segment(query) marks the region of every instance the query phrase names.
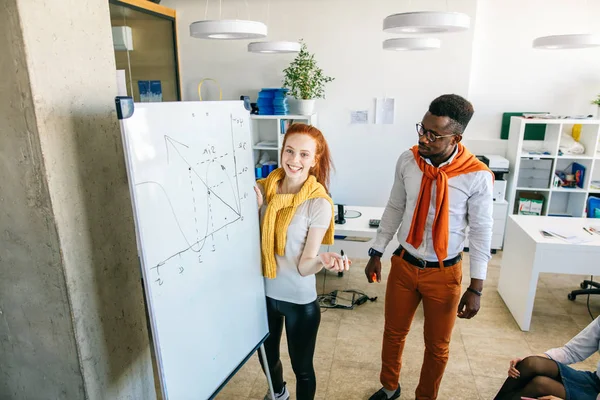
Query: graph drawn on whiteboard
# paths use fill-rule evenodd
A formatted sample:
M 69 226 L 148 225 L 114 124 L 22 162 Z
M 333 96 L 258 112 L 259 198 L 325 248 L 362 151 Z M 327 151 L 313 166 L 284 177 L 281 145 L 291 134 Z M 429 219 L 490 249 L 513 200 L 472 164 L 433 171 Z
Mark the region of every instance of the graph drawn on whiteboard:
M 165 149 L 167 157 L 165 166 L 169 176 L 176 176 L 189 182 L 190 197 L 187 211 L 193 214 L 194 220 L 183 220 L 173 205 L 172 196 L 164 184 L 152 180 L 136 183 L 137 189 L 147 186 L 153 186 L 163 194 L 165 200 L 169 205 L 173 220 L 181 236 L 181 246 L 176 252 L 168 255 L 150 268 L 154 272 L 153 283 L 161 286 L 166 283 L 164 271 L 168 269 L 175 269 L 179 275 L 185 274 L 186 268 L 190 268 L 189 264 L 184 267 L 181 256 L 187 253 L 195 253 L 198 268 L 202 267 L 204 255 L 208 252 L 216 252 L 218 244 L 214 236 L 219 235 L 229 242 L 229 230 L 235 228 L 236 222 L 244 220 L 242 203 L 249 199 L 254 200 L 247 191 L 240 191 L 240 176 L 254 173 L 246 166 L 238 166 L 237 153 L 251 151 L 247 141 L 235 140 L 234 125 L 243 126 L 244 120 L 230 115 L 231 129 L 228 133 L 231 137 L 230 146 L 224 146 L 221 142 L 213 144 L 209 143 L 201 148 L 196 148 L 192 145 L 177 140 L 168 135 L 164 135 Z

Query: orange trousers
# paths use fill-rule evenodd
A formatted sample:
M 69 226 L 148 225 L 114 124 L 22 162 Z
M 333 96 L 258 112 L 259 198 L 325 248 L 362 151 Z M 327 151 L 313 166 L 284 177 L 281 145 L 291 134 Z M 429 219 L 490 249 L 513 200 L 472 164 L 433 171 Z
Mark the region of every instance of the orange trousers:
M 450 267 L 420 269 L 398 256 L 392 256 L 392 266 L 387 285 L 385 304 L 385 325 L 382 354 L 382 367 L 380 378 L 382 385 L 390 391 L 398 388 L 404 346 L 415 312 L 420 302 L 423 301 L 424 319 L 424 332 L 425 352 L 418 385 L 415 394 L 417 400 L 436 399 L 441 381 L 448 359 L 450 342 L 461 294 L 462 268 L 462 261 Z

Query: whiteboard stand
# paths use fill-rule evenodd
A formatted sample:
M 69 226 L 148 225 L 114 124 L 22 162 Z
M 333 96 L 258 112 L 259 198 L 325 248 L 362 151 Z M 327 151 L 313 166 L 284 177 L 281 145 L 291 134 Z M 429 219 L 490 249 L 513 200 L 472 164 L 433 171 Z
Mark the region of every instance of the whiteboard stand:
M 269 335 L 264 284 L 261 263 L 258 209 L 254 194 L 255 178 L 249 114 L 240 101 L 140 103 L 135 105 L 130 97 L 117 97 L 116 104 L 121 130 L 146 300 L 162 394 L 165 400 L 212 400 L 258 349 L 266 363 L 263 343 Z M 269 389 L 274 400 L 272 384 L 269 380 Z
M 265 367 L 265 373 L 267 378 L 269 389 L 269 391 L 271 395 L 271 400 L 276 400 L 275 395 L 275 394 L 272 382 L 270 375 L 270 371 L 264 346 L 264 342 L 260 347 L 260 354 L 263 360 L 263 364 Z

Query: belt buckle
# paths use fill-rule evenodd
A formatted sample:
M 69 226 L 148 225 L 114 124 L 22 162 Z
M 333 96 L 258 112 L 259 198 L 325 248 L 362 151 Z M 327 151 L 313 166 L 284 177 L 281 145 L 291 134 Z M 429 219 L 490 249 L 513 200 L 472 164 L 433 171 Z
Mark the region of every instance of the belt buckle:
M 420 258 L 416 258 L 420 264 L 420 265 L 415 266 L 419 269 L 424 270 L 426 268 L 427 262 L 427 261 Z

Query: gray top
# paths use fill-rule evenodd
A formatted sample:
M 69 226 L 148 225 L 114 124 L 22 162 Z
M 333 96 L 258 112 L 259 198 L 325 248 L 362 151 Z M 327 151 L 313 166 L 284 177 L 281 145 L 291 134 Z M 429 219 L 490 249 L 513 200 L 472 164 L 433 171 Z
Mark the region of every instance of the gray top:
M 563 347 L 550 349 L 544 353 L 554 360 L 566 365 L 577 363 L 585 360 L 600 349 L 600 317 L 598 317 L 577 335 L 573 338 Z M 599 371 L 600 367 L 600 363 L 599 361 L 596 371 L 596 375 L 600 376 Z
M 315 275 L 301 276 L 298 270 L 299 263 L 305 246 L 309 228 L 321 228 L 328 229 L 332 218 L 332 207 L 328 200 L 323 198 L 317 198 L 308 200 L 299 205 L 288 227 L 284 255 L 280 256 L 275 253 L 275 258 L 277 266 L 277 274 L 275 279 L 265 278 L 265 290 L 268 297 L 278 300 L 298 304 L 307 304 L 317 300 L 316 281 Z M 263 186 L 258 184 L 264 199 L 263 206 L 260 211 L 261 227 L 267 205 Z

